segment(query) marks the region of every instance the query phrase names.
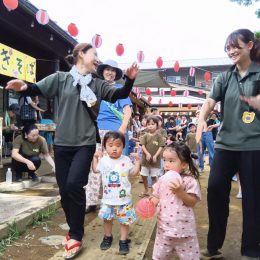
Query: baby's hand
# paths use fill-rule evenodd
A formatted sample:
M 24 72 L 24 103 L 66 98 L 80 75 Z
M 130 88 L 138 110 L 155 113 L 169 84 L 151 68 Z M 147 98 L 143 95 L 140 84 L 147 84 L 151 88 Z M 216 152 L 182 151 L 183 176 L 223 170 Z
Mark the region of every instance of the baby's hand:
M 158 205 L 160 200 L 158 198 L 154 197 L 150 197 L 149 199 L 156 207 Z
M 140 159 L 140 157 L 138 153 L 132 153 L 129 155 L 130 157 L 135 159 L 135 161 L 139 161 Z
M 182 184 L 182 183 L 183 182 L 178 179 L 175 180 L 170 182 L 169 185 L 170 190 L 175 194 L 176 194 L 180 193 L 184 191 L 184 188 Z
M 146 159 L 149 163 L 152 159 L 152 157 L 150 153 L 149 153 L 147 154 L 146 155 Z
M 98 159 L 98 158 L 102 157 L 102 151 L 98 150 L 97 150 L 94 155 L 94 158 Z

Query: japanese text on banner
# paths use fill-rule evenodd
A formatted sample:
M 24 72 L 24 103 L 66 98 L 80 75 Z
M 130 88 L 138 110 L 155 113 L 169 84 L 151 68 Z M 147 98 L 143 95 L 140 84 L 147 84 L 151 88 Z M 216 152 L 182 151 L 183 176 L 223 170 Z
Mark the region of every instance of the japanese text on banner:
M 0 43 L 0 74 L 2 74 L 8 76 L 17 78 L 28 82 L 35 83 L 36 81 L 36 59 L 5 45 Z

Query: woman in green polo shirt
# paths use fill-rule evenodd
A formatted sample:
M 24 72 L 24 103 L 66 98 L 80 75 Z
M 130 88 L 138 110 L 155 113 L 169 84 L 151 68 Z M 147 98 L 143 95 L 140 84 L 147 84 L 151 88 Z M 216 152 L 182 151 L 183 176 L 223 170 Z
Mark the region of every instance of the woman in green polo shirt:
M 105 81 L 98 78 L 92 77 L 92 73 L 96 73 L 97 66 L 100 62 L 97 56 L 96 49 L 89 44 L 85 43 L 79 43 L 75 47 L 71 55 L 68 56 L 67 60 L 72 66 L 70 72 L 57 72 L 43 79 L 35 84 L 29 85 L 19 80 L 13 80 L 8 83 L 6 89 L 11 89 L 17 91 L 23 91 L 23 95 L 35 96 L 40 95 L 57 100 L 57 116 L 55 137 L 54 144 L 54 154 L 56 170 L 56 175 L 61 197 L 61 203 L 64 210 L 67 222 L 70 228 L 66 238 L 65 259 L 70 259 L 76 256 L 82 248 L 82 238 L 84 234 L 84 223 L 86 199 L 84 187 L 88 181 L 88 175 L 98 139 L 97 133 L 96 120 L 99 110 L 101 101 L 105 100 L 112 103 L 119 99 L 128 97 L 139 70 L 138 66 L 135 62 L 126 70 L 125 74 L 126 78 L 125 85 L 121 88 L 116 88 Z
M 35 125 L 26 125 L 22 131 L 22 135 L 17 136 L 13 142 L 12 159 L 12 166 L 15 171 L 16 175 L 16 181 L 22 181 L 22 172 L 28 172 L 28 177 L 33 180 L 31 181 L 35 181 L 39 180 L 35 172 L 41 165 L 41 160 L 39 156 L 41 153 L 47 162 L 52 166 L 54 173 L 55 171 L 55 165 L 53 160 L 49 154 L 46 140 L 39 135 L 39 131 Z
M 259 58 L 257 54 L 260 49 L 259 40 L 255 38 L 254 33 L 247 29 L 240 29 L 231 33 L 226 40 L 225 47 L 228 56 L 234 64 L 229 70 L 223 73 L 219 74 L 213 85 L 209 98 L 205 102 L 202 107 L 198 121 L 197 136 L 197 142 L 200 140 L 203 128 L 206 124 L 206 119 L 219 100 L 222 105 L 223 120 L 216 138 L 214 159 L 211 167 L 208 185 L 208 203 L 209 225 L 207 250 L 202 253 L 202 259 L 210 259 L 222 257 L 221 248 L 224 242 L 229 211 L 229 199 L 232 178 L 238 171 L 243 195 L 242 203 L 243 211 L 243 232 L 241 244 L 241 249 L 242 259 L 259 259 L 260 255 L 260 173 L 259 169 L 260 147 L 260 112 L 256 110 L 247 103 L 241 100 L 239 96 L 253 96 L 257 94 L 257 88 L 259 88 L 260 76 Z

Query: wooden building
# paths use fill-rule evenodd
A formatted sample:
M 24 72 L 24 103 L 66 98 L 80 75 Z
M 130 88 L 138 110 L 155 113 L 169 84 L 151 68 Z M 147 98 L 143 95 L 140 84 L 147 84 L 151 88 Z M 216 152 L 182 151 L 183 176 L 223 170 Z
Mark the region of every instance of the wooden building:
M 59 70 L 68 70 L 68 67 L 64 59 L 72 50 L 77 43 L 78 42 L 65 31 L 58 26 L 55 22 L 50 20 L 47 25 L 42 25 L 38 23 L 35 16 L 38 9 L 28 1 L 24 0 L 19 0 L 19 4 L 18 8 L 12 11 L 7 10 L 2 1 L 0 3 L 0 44 L 8 47 L 8 53 L 3 47 L 0 51 L 0 67 L 7 66 L 8 59 L 7 59 L 9 51 L 15 50 L 32 57 L 36 60 L 36 76 L 35 80 L 38 81 L 46 76 L 51 74 Z M 12 77 L 3 75 L 0 71 L 0 115 L 3 115 L 3 113 L 10 104 L 17 102 L 18 95 L 4 89 L 6 82 L 12 79 Z M 49 102 L 40 101 L 44 109 L 51 109 Z

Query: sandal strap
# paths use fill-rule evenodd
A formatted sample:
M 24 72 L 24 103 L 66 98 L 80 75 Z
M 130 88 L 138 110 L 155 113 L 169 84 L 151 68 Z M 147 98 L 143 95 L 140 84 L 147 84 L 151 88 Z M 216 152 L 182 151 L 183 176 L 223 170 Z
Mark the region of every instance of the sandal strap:
M 77 242 L 73 244 L 72 244 L 69 248 L 67 244 L 65 247 L 66 252 L 67 251 L 71 250 L 76 247 L 80 247 L 82 243 L 81 242 Z
M 70 240 L 70 236 L 68 232 L 65 237 L 66 241 Z

